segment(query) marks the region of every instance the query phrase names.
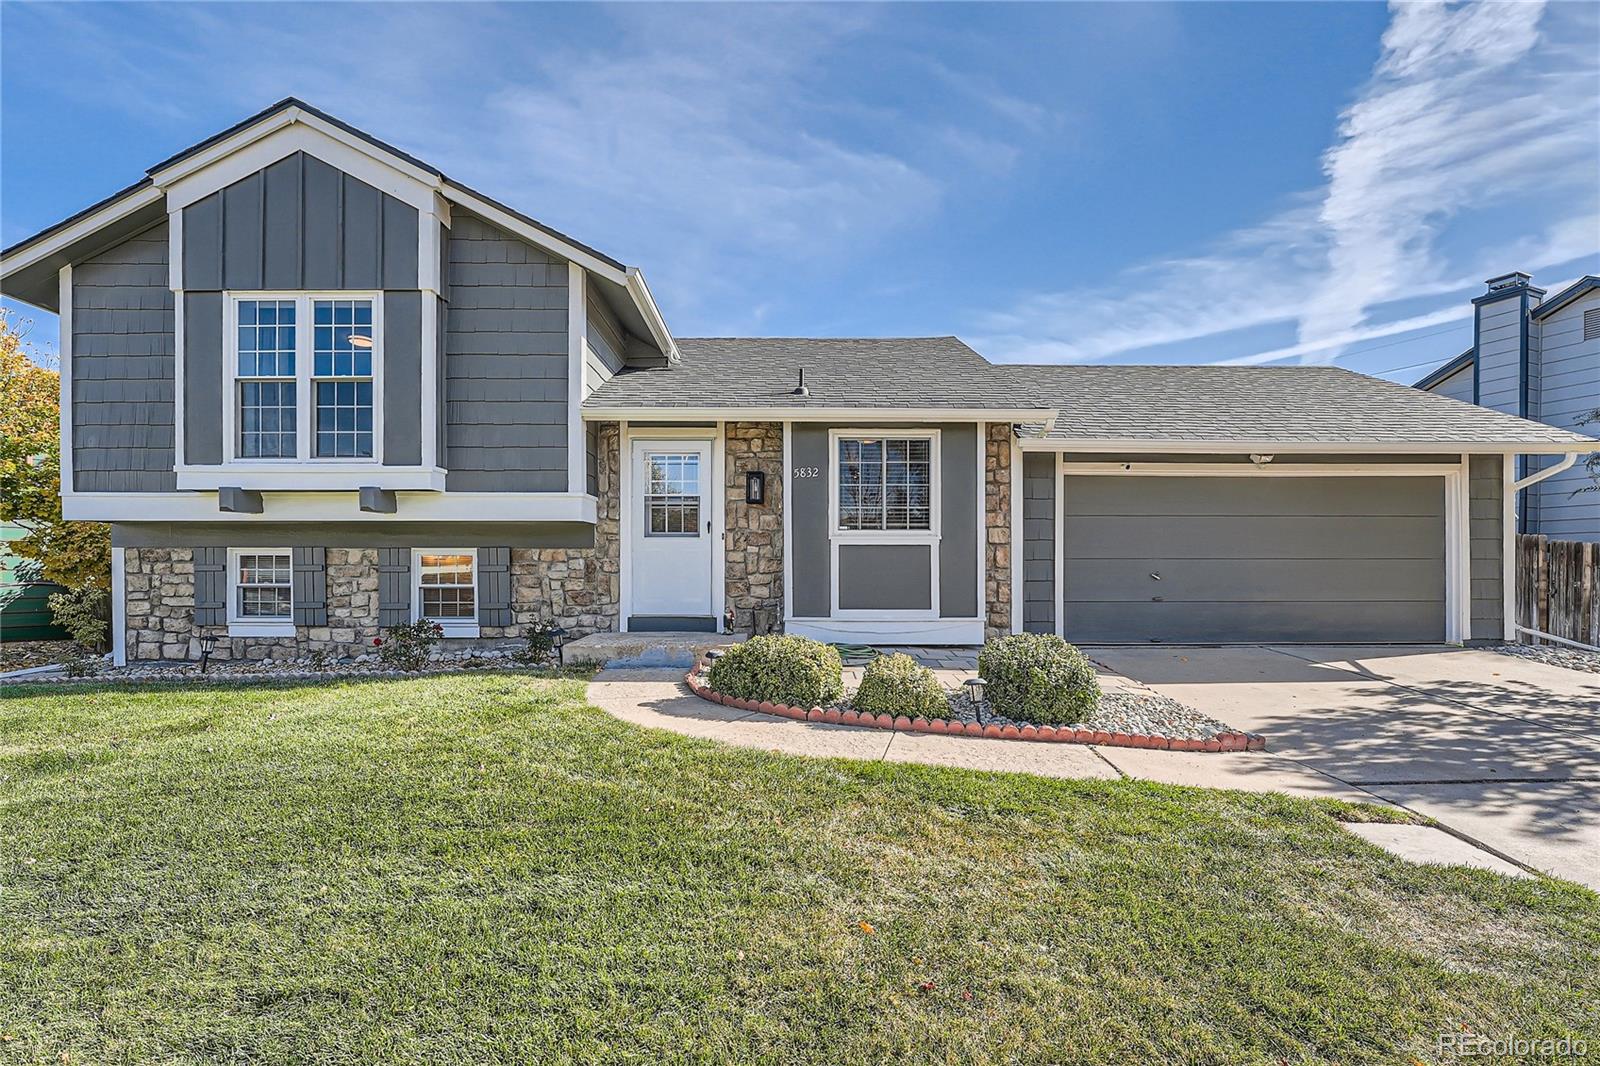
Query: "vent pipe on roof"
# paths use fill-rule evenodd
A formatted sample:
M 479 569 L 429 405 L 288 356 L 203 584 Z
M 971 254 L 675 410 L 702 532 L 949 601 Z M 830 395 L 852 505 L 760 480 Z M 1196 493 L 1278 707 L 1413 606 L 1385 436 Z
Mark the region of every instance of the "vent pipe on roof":
M 810 395 L 805 383 L 805 372 L 803 367 L 798 370 L 798 382 L 797 387 L 791 390 L 791 395 L 802 397 L 807 397 Z

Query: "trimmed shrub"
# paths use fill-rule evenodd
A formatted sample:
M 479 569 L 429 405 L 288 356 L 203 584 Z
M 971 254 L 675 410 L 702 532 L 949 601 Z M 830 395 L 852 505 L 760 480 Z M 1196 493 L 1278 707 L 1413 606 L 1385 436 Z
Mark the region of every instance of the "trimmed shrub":
M 79 645 L 92 652 L 102 650 L 106 645 L 110 622 L 110 593 L 105 589 L 86 585 L 49 596 L 47 601 L 56 624 L 64 628 Z
M 411 672 L 423 670 L 427 665 L 433 648 L 443 634 L 443 627 L 437 623 L 423 619 L 414 622 L 388 627 L 386 637 L 373 639 L 380 662 L 392 669 Z
M 803 707 L 825 706 L 837 701 L 843 693 L 842 662 L 838 651 L 829 645 L 797 636 L 756 636 L 732 647 L 712 662 L 708 676 L 710 688 L 731 697 Z
M 988 702 L 996 714 L 1019 721 L 1055 725 L 1083 721 L 1098 705 L 1101 693 L 1093 666 L 1080 650 L 1056 635 L 1016 634 L 988 641 L 979 655 L 979 675 L 986 681 Z
M 907 655 L 897 653 L 876 658 L 866 666 L 861 683 L 851 702 L 856 711 L 929 718 L 947 718 L 951 713 L 947 693 L 932 671 Z

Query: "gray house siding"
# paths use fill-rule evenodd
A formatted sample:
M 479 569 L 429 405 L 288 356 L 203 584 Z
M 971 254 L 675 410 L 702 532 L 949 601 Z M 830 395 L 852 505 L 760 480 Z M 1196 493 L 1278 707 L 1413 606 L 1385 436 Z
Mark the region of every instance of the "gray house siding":
M 1025 632 L 1050 633 L 1055 632 L 1055 560 L 1056 546 L 1055 511 L 1056 488 L 1055 484 L 1056 454 L 1030 452 L 1023 455 L 1022 487 L 1023 553 L 1022 567 L 1023 627 Z
M 73 431 L 72 465 L 75 490 L 82 492 L 134 492 L 175 490 L 174 463 L 174 302 L 168 279 L 168 228 L 165 222 L 74 266 L 73 272 L 71 419 Z
M 1473 403 L 1473 367 L 1469 364 L 1460 370 L 1435 384 L 1429 391 L 1468 403 Z
M 421 331 L 422 299 L 420 291 L 398 291 L 385 294 L 383 305 L 383 349 L 382 353 L 383 399 L 382 403 L 383 431 L 382 462 L 387 466 L 421 464 L 422 402 L 421 397 L 422 371 Z
M 1592 316 L 1600 311 L 1600 291 L 1569 303 L 1538 323 L 1536 357 L 1531 360 L 1530 396 L 1538 403 L 1531 416 L 1551 425 L 1581 433 L 1594 433 L 1599 426 L 1580 423 L 1600 407 L 1600 332 L 1591 328 L 1589 339 L 1585 340 L 1584 319 L 1586 310 Z M 1593 491 L 1596 483 L 1580 461 L 1575 467 L 1527 489 L 1523 505 L 1530 515 L 1528 528 L 1553 539 L 1600 541 L 1600 491 Z M 1554 465 L 1555 459 L 1547 457 L 1532 460 L 1534 470 Z
M 448 491 L 563 491 L 567 489 L 567 264 L 469 215 L 456 215 L 450 235 L 449 302 L 445 333 L 445 436 L 448 459 Z
M 585 397 L 614 376 L 623 366 L 622 352 L 626 349 L 624 334 L 614 315 L 602 299 L 590 290 L 586 302 L 588 347 L 585 353 L 586 377 Z
M 312 156 L 298 152 L 184 208 L 184 290 L 411 289 L 418 288 L 418 215 L 417 210 Z
M 1470 640 L 1503 640 L 1503 508 L 1502 459 L 1498 456 L 1474 456 L 1469 458 L 1468 473 L 1469 521 Z
M 1476 398 L 1481 406 L 1516 415 L 1521 413 L 1521 373 L 1523 329 L 1522 302 L 1520 293 L 1514 293 L 1503 298 L 1479 304 L 1477 308 L 1477 371 Z
M 909 431 L 940 429 L 941 534 L 938 546 L 939 617 L 973 618 L 978 610 L 978 430 L 975 424 L 956 423 L 902 427 Z M 849 425 L 795 424 L 791 431 L 792 466 L 818 468 L 822 477 L 792 479 L 789 505 L 792 541 L 793 609 L 796 618 L 828 618 L 832 583 L 828 514 L 829 509 L 830 429 L 850 429 Z M 928 545 L 847 545 L 840 546 L 840 608 L 846 610 L 926 610 L 932 606 L 931 568 Z M 864 552 L 859 548 L 893 548 L 888 552 Z

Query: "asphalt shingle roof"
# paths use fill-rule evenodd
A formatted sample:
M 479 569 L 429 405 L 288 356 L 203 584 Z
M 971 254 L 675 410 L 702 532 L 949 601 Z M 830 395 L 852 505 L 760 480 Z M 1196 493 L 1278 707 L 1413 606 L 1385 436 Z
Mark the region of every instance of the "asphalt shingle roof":
M 1042 409 L 1052 405 L 1017 391 L 1010 382 L 996 378 L 995 367 L 956 337 L 868 339 L 768 338 L 677 338 L 683 362 L 673 369 L 626 370 L 599 388 L 585 406 L 611 409 L 693 407 L 863 408 Z M 803 367 L 809 396 L 792 395 Z
M 672 369 L 625 371 L 597 389 L 585 406 L 609 410 L 773 408 L 779 410 L 858 408 L 1055 409 L 1054 425 L 1038 435 L 1061 441 L 1216 442 L 1470 444 L 1539 445 L 1585 443 L 1591 438 L 1338 368 L 1300 367 L 1088 365 L 994 365 L 955 337 L 870 339 L 724 338 L 679 339 L 683 363 Z M 791 394 L 803 366 L 810 397 Z

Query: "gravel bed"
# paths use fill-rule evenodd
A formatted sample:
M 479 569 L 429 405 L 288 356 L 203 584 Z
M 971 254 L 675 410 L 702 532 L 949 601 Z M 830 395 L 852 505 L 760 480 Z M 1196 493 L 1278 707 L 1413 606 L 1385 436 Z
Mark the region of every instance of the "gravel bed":
M 1600 673 L 1600 653 L 1552 644 L 1529 645 L 1525 644 L 1503 644 L 1491 649 L 1505 655 L 1589 673 Z
M 70 640 L 35 640 L 0 643 L 0 673 L 54 664 L 64 662 L 71 654 L 75 643 Z
M 525 664 L 510 650 L 474 649 L 464 653 L 434 653 L 427 669 L 413 674 L 387 667 L 374 653 L 322 662 L 311 658 L 213 661 L 203 675 L 197 662 L 142 662 L 117 669 L 107 664 L 92 676 L 69 678 L 62 674 L 5 679 L 0 679 L 0 685 L 170 681 L 215 683 L 222 682 L 265 682 L 351 678 L 396 678 L 460 672 L 469 670 L 552 671 L 553 666 Z

